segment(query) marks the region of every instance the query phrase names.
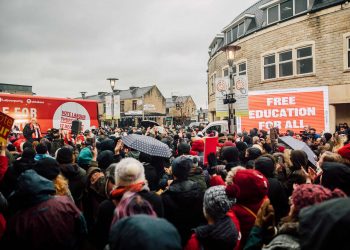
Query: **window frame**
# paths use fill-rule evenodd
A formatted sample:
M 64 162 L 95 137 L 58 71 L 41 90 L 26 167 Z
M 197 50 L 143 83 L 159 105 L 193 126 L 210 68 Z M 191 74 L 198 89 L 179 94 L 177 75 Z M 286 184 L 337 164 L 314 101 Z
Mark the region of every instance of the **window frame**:
M 260 55 L 261 65 L 261 82 L 266 82 L 288 78 L 296 78 L 313 75 L 316 75 L 315 42 L 313 41 L 308 41 L 301 43 L 290 46 L 283 47 L 276 50 L 268 51 Z M 292 51 L 292 56 L 293 74 L 286 76 L 280 76 L 280 63 L 286 63 L 292 61 L 290 60 L 281 62 L 279 56 L 280 54 L 288 51 Z M 264 70 L 265 69 L 264 58 L 273 54 L 275 54 L 276 76 L 276 78 L 265 79 Z M 312 72 L 301 74 L 297 73 L 297 60 L 307 59 L 308 58 L 312 58 Z M 298 49 L 306 48 L 311 46 L 311 52 L 312 52 L 311 56 L 301 58 L 297 58 L 297 53 Z M 348 37 L 350 38 L 350 33 L 348 33 L 346 37 L 344 34 L 344 44 L 345 42 L 345 38 Z M 344 61 L 345 59 L 345 51 L 344 53 Z
M 344 71 L 350 71 L 350 32 L 343 35 L 343 40 L 344 46 L 343 44 L 344 53 L 343 51 L 344 56 L 343 59 Z
M 268 25 L 279 22 L 280 20 L 280 4 L 276 4 L 276 5 L 271 6 L 267 8 L 267 25 Z M 277 7 L 277 13 L 278 11 L 277 17 L 278 17 L 276 21 L 272 22 L 269 22 L 269 13 L 270 9 L 275 8 L 273 7 Z
M 276 70 L 276 75 L 277 77 L 277 73 L 278 71 L 278 78 L 282 78 L 294 76 L 295 74 L 294 66 L 294 62 L 293 49 L 287 49 L 289 50 L 285 50 L 277 52 L 276 54 L 278 58 L 278 70 L 277 72 Z M 280 71 L 280 66 L 283 64 L 289 63 L 291 62 L 292 64 L 292 73 L 291 75 L 281 76 Z M 281 61 L 280 58 L 280 54 L 286 53 L 287 52 L 291 52 L 292 54 L 292 58 L 289 60 Z
M 235 76 L 246 76 L 248 71 L 247 60 L 243 59 L 245 60 L 241 60 L 236 63 L 235 62 L 236 69 L 236 73 L 235 75 L 233 74 Z M 240 72 L 239 66 L 243 64 L 245 64 L 245 70 L 241 71 Z M 241 74 L 241 72 L 245 72 L 245 74 Z
M 133 100 L 132 103 L 132 111 L 136 111 L 137 109 L 137 100 Z
M 125 112 L 125 102 L 124 101 L 120 101 L 120 112 Z
M 245 35 L 245 20 L 241 22 L 237 25 L 237 39 Z M 243 31 L 242 35 L 238 34 L 241 32 L 239 32 L 240 30 L 240 26 L 243 26 Z
M 297 47 L 295 48 L 296 58 L 295 56 L 296 69 L 295 73 L 297 76 L 301 76 L 310 74 L 314 73 L 314 53 L 313 46 L 311 45 L 305 45 L 307 46 L 303 46 Z M 302 73 L 298 74 L 298 61 L 305 60 L 305 59 L 309 59 L 311 58 L 312 60 L 312 72 Z M 307 48 L 311 47 L 311 56 L 301 57 L 303 58 L 298 58 L 297 55 L 298 50 Z
M 276 76 L 278 76 L 277 72 L 276 63 L 277 62 L 276 57 L 276 53 L 271 53 L 273 54 L 268 54 L 263 56 L 263 76 L 264 80 L 268 80 L 279 78 Z M 269 67 L 273 66 L 274 66 L 275 70 L 275 77 L 271 78 L 267 78 L 265 79 L 265 68 Z M 274 63 L 266 64 L 265 63 L 265 58 L 268 57 L 272 57 L 270 56 L 274 56 Z

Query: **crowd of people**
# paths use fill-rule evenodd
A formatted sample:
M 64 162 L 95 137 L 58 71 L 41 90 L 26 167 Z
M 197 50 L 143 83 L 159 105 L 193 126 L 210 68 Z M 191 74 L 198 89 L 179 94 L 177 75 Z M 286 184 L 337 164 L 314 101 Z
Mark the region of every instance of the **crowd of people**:
M 216 249 L 241 250 L 270 249 L 332 249 L 350 249 L 347 244 L 350 225 L 350 130 L 346 129 L 336 133 L 318 133 L 310 127 L 299 133 L 287 132 L 291 137 L 306 143 L 318 158 L 313 166 L 305 150 L 294 149 L 278 140 L 278 133 L 253 129 L 249 132 L 229 134 L 215 133 L 204 135 L 199 131 L 177 127 L 129 128 L 101 128 L 85 131 L 77 136 L 68 136 L 58 129 L 52 129 L 45 135 L 41 134 L 40 127 L 35 122 L 25 127 L 25 137 L 11 135 L 6 142 L 1 144 L 0 161 L 0 249 L 93 249 L 183 249 L 187 250 Z M 126 144 L 125 138 L 132 135 L 147 136 L 164 144 L 171 154 L 167 157 L 157 155 Z M 217 137 L 216 152 L 204 153 L 206 137 Z

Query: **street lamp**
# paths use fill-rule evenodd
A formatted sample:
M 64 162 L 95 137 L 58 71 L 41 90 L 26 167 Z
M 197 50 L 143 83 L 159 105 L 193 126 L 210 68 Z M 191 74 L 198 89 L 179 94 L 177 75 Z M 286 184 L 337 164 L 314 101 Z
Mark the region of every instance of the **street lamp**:
M 80 92 L 83 100 L 84 99 L 85 99 L 87 91 L 86 93 L 86 91 L 81 91 L 83 92 Z
M 240 46 L 232 45 L 228 45 L 224 47 L 221 50 L 225 52 L 229 67 L 230 87 L 229 94 L 226 94 L 226 99 L 224 100 L 224 104 L 228 104 L 229 106 L 229 118 L 228 122 L 229 128 L 229 133 L 231 133 L 232 129 L 232 122 L 234 127 L 232 131 L 236 131 L 236 124 L 235 109 L 233 109 L 233 103 L 237 102 L 236 101 L 234 97 L 234 93 L 233 89 L 234 83 L 233 69 L 236 52 L 237 51 L 241 49 L 241 47 Z
M 110 81 L 110 85 L 112 90 L 112 101 L 111 105 L 112 117 L 112 127 L 114 130 L 114 124 L 115 126 L 114 121 L 114 90 L 116 83 L 117 80 L 120 80 L 117 78 L 107 78 L 108 81 Z

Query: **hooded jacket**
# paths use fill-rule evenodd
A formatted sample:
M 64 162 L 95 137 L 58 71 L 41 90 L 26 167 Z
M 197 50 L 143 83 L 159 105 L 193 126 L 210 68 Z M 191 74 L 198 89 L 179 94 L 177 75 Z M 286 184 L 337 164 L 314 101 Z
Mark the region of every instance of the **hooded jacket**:
M 67 196 L 53 196 L 55 189 L 53 183 L 37 174 L 34 170 L 27 170 L 18 178 L 18 187 L 13 196 L 11 196 L 9 202 L 12 207 L 15 203 L 20 210 L 15 215 L 8 220 L 8 230 L 5 237 L 5 244 L 12 249 L 48 249 L 52 250 L 59 249 L 78 249 L 82 239 L 81 237 L 87 233 L 85 221 L 80 212 Z
M 196 227 L 205 222 L 205 220 L 202 211 L 203 198 L 204 194 L 197 183 L 190 180 L 186 180 L 180 181 L 176 180 L 168 187 L 170 188 L 161 194 L 164 207 L 164 217 L 175 226 L 178 230 L 182 240 L 183 247 L 187 242 L 190 237 L 191 233 L 191 229 Z

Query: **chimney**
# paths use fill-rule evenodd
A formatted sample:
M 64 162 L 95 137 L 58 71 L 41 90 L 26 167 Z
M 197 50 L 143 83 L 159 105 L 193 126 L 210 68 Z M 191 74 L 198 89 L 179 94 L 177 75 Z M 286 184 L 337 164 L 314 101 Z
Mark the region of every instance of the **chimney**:
M 138 87 L 132 86 L 128 88 L 130 89 L 128 90 L 135 91 L 133 90 L 138 89 Z

